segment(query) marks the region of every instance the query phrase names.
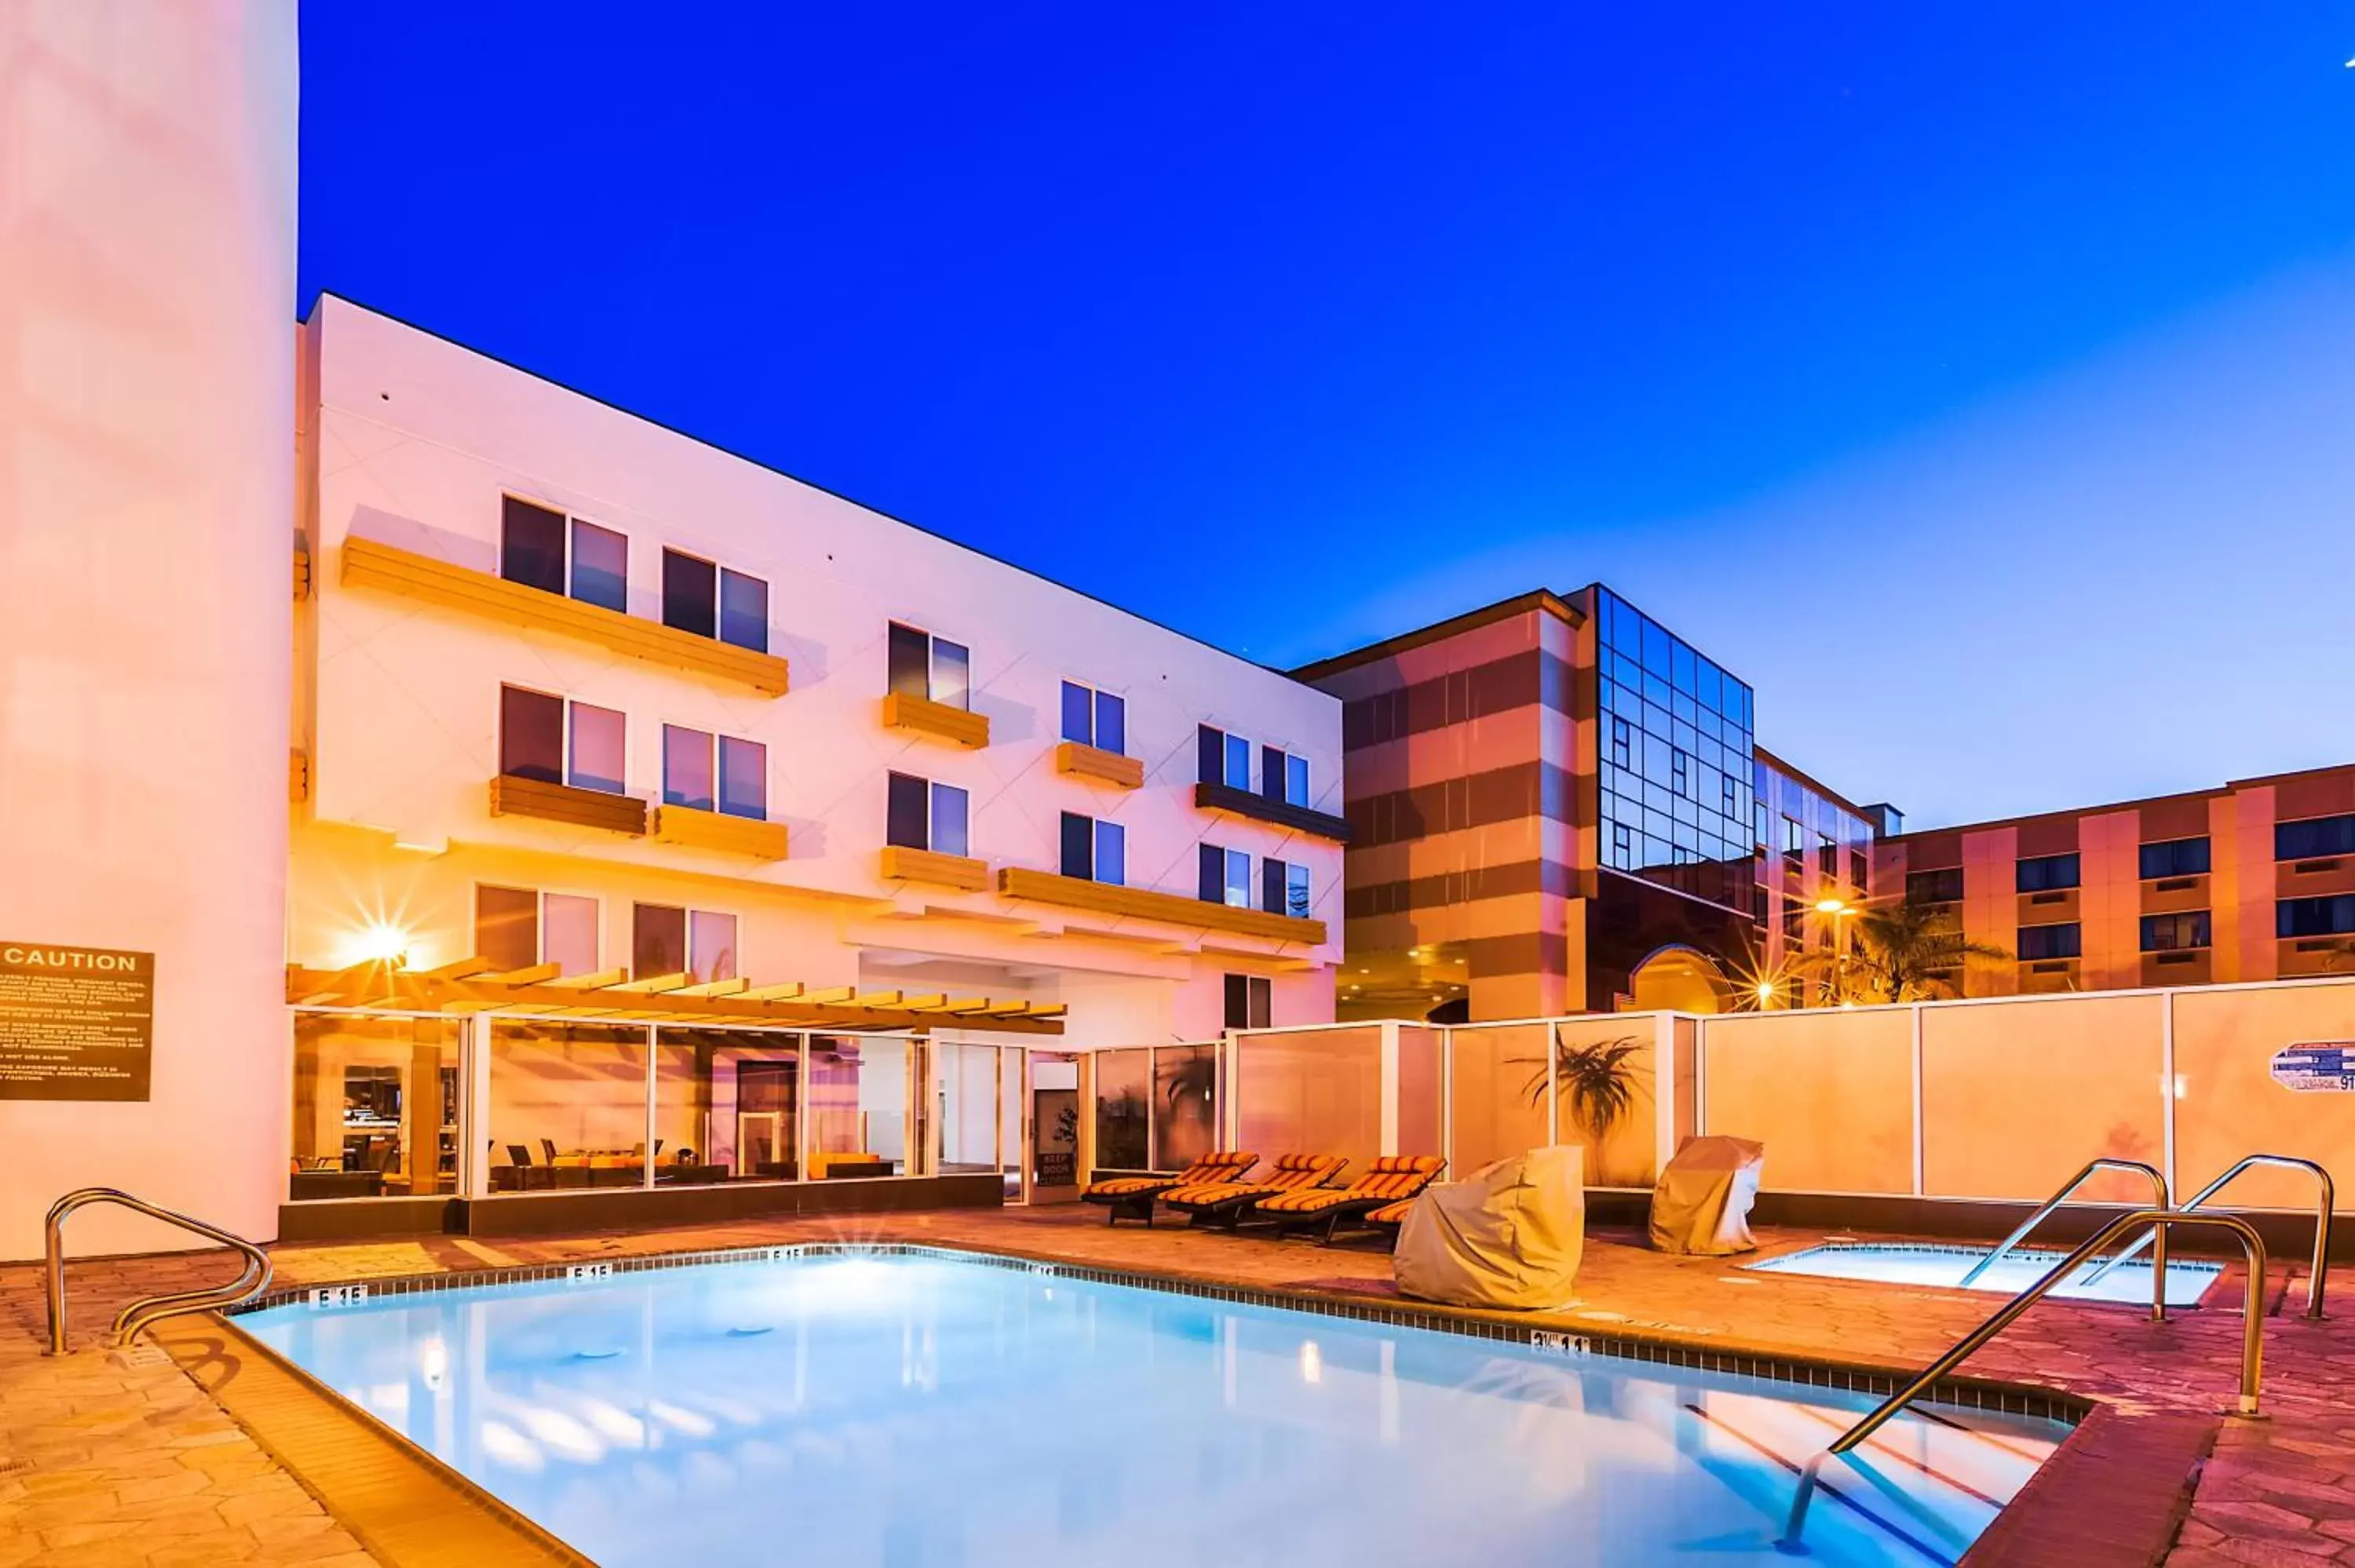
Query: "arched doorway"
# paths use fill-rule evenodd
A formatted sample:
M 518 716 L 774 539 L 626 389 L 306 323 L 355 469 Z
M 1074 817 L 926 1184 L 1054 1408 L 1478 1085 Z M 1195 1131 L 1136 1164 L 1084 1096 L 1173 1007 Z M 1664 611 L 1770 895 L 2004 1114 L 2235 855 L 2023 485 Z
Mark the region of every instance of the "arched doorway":
M 1724 1012 L 1733 992 L 1731 984 L 1713 959 L 1698 949 L 1682 945 L 1660 948 L 1638 965 L 1630 978 L 1631 1008 L 1635 1011 L 1674 1011 L 1705 1014 Z

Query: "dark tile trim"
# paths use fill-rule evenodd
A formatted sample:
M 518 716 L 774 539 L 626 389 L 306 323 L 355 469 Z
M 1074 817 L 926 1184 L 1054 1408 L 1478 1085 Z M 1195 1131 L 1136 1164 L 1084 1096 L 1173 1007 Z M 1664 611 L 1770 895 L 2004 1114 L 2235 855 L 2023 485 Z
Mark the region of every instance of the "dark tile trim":
M 1293 829 L 1309 835 L 1345 844 L 1350 842 L 1354 832 L 1350 822 L 1342 818 L 1223 784 L 1205 781 L 1195 786 L 1195 803 L 1198 809 L 1218 810 Z

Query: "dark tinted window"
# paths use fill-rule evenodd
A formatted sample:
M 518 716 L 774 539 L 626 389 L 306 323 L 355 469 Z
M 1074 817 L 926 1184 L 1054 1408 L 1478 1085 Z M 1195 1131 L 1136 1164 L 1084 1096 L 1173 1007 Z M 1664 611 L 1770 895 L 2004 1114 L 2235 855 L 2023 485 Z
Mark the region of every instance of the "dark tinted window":
M 1207 843 L 1198 845 L 1198 896 L 1203 901 L 1220 904 L 1224 902 L 1224 871 L 1225 851 L 1220 847 Z
M 724 568 L 720 573 L 719 641 L 765 653 L 769 647 L 768 584 L 762 579 Z
M 1124 700 L 1118 696 L 1100 692 L 1095 694 L 1095 747 L 1109 752 L 1125 755 L 1124 717 Z
M 500 747 L 500 770 L 504 775 L 553 783 L 563 781 L 564 704 L 560 698 L 508 686 L 501 687 Z
M 1906 885 L 1906 899 L 1914 903 L 1945 903 L 1960 901 L 1964 895 L 1964 871 L 1959 866 L 1908 873 Z
M 1085 816 L 1064 811 L 1060 817 L 1060 872 L 1064 876 L 1082 879 L 1092 879 L 1094 867 L 1094 821 Z
M 930 639 L 926 632 L 895 622 L 889 626 L 887 690 L 891 693 L 926 700 L 931 696 L 929 672 Z
M 2080 857 L 2076 853 L 2021 859 L 2017 862 L 2016 885 L 2019 892 L 2053 891 L 2077 887 L 2080 884 Z
M 2336 935 L 2355 932 L 2355 894 L 2277 900 L 2277 936 L 2285 938 Z
M 663 620 L 666 625 L 703 637 L 716 637 L 716 568 L 711 563 L 666 549 L 663 557 Z
M 1246 1029 L 1269 1027 L 1272 1014 L 1272 982 L 1267 978 L 1231 974 L 1225 977 L 1225 1028 Z
M 1225 779 L 1225 736 L 1222 731 L 1208 726 L 1198 726 L 1198 778 L 1201 782 L 1223 783 Z
M 1070 682 L 1061 684 L 1061 732 L 1063 739 L 1083 745 L 1094 746 L 1093 694 L 1091 689 Z
M 2275 859 L 2294 860 L 2355 853 L 2355 815 L 2342 815 L 2277 823 L 2275 830 Z
M 921 850 L 929 849 L 929 789 L 926 779 L 892 771 L 888 781 L 887 842 L 891 845 Z
M 565 546 L 567 520 L 563 514 L 509 496 L 503 501 L 500 570 L 504 578 L 559 595 L 565 593 Z
M 539 962 L 538 917 L 538 894 L 532 890 L 477 885 L 474 954 L 491 962 L 501 972 L 530 968 Z
M 687 971 L 687 913 L 683 908 L 643 904 L 634 905 L 633 948 L 633 979 L 640 980 Z
M 2207 948 L 2211 946 L 2211 927 L 2210 911 L 2198 911 L 2142 916 L 2140 923 L 2140 949 L 2146 952 Z
M 2017 957 L 2023 961 L 2048 960 L 2081 957 L 2081 927 L 2077 922 L 2019 927 Z
M 721 813 L 759 821 L 766 821 L 765 747 L 760 743 L 723 736 L 719 739 L 719 809 Z
M 1869 863 L 1866 855 L 1862 852 L 1851 851 L 1849 856 L 1849 881 L 1852 886 L 1859 892 L 1865 891 L 1869 884 Z
M 1269 913 L 1282 914 L 1287 912 L 1287 894 L 1288 868 L 1286 863 L 1273 857 L 1265 857 L 1262 863 L 1262 909 Z
M 2141 844 L 2138 853 L 2138 875 L 2145 880 L 2202 874 L 2211 871 L 2211 841 L 2207 836 Z

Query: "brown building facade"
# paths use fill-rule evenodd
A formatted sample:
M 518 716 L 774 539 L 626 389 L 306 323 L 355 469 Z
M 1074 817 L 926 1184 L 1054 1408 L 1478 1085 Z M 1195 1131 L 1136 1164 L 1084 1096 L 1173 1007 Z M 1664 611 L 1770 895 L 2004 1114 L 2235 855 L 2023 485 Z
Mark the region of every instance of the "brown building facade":
M 1955 907 L 1966 937 L 2012 955 L 1967 964 L 1959 986 L 1969 996 L 2288 979 L 2355 970 L 2355 765 L 2234 781 L 2208 790 L 1891 837 L 1876 848 L 1874 875 L 1886 891 Z
M 1344 701 L 1347 959 L 1338 984 L 1338 1016 L 1514 1018 L 1645 1004 L 1715 1011 L 1788 972 L 1801 948 L 1838 939 L 1838 917 L 1819 906 L 1852 906 L 1870 893 L 1875 818 L 1756 747 L 1752 688 L 1598 583 L 1571 593 L 1535 591 L 1293 672 Z

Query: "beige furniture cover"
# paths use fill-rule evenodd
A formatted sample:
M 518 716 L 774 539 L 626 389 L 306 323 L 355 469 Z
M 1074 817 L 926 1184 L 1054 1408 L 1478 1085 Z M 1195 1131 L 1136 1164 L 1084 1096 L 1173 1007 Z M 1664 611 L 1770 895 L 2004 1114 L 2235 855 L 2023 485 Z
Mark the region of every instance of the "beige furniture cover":
M 1463 1306 L 1531 1310 L 1558 1308 L 1572 1303 L 1583 1244 L 1582 1147 L 1553 1145 L 1492 1163 L 1460 1181 L 1433 1186 L 1416 1201 L 1401 1227 L 1394 1255 L 1394 1278 L 1402 1294 Z
M 1715 1256 L 1756 1249 L 1747 1221 L 1762 1179 L 1764 1145 L 1732 1137 L 1713 1136 L 1689 1139 L 1659 1176 L 1651 1202 L 1649 1231 L 1652 1245 L 1662 1252 Z

